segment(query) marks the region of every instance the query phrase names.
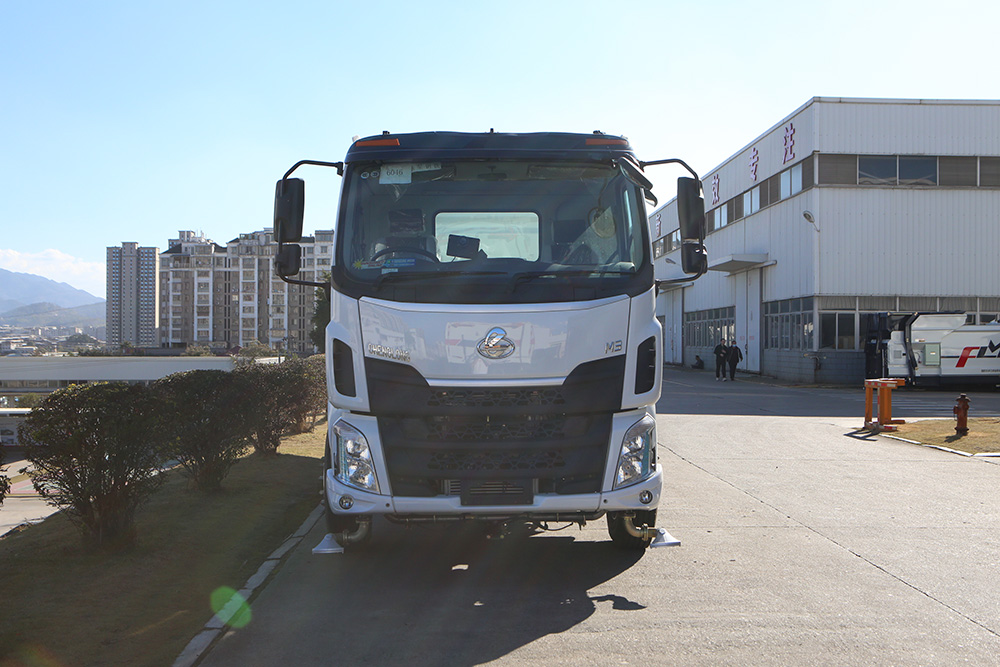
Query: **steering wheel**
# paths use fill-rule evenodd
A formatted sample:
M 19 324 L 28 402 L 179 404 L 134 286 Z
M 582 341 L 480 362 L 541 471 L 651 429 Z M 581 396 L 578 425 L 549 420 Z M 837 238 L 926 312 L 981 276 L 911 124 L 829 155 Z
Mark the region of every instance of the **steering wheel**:
M 404 247 L 387 247 L 374 253 L 371 258 L 371 262 L 387 254 L 400 253 L 406 253 L 418 255 L 436 263 L 441 263 L 435 254 L 425 249 L 413 247 Z

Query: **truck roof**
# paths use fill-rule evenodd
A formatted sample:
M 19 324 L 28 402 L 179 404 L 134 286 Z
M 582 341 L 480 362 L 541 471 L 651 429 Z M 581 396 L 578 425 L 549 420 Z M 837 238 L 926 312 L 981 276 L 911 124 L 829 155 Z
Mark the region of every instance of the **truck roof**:
M 590 134 L 546 132 L 534 133 L 500 133 L 496 132 L 472 133 L 438 131 L 401 134 L 385 133 L 360 139 L 354 142 L 347 153 L 346 162 L 374 160 L 405 161 L 448 159 L 523 158 L 533 159 L 578 160 L 601 162 L 618 157 L 635 157 L 626 138 L 597 132 Z

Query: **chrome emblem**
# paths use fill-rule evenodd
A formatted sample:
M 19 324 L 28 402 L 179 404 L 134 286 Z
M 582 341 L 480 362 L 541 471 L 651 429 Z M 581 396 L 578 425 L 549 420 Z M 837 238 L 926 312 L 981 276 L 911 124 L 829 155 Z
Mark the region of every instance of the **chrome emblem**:
M 478 352 L 484 357 L 492 359 L 502 359 L 512 355 L 515 349 L 514 343 L 506 336 L 505 330 L 499 327 L 493 327 L 486 335 L 484 339 L 480 341 L 477 347 Z

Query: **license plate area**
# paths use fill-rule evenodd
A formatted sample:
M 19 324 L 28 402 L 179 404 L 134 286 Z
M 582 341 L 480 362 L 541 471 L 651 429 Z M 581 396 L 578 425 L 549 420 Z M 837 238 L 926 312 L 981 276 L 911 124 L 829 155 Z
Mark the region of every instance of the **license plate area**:
M 529 479 L 525 480 L 470 480 L 461 482 L 461 506 L 467 506 L 529 505 L 533 504 L 535 480 Z

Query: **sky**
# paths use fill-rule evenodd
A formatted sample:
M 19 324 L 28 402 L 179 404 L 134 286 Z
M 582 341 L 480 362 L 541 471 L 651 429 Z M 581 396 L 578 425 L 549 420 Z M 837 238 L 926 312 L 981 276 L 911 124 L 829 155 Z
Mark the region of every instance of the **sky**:
M 995 47 L 1000 3 L 959 1 L 676 1 L 506 0 L 500 3 L 301 0 L 294 3 L 158 1 L 0 0 L 0 268 L 44 276 L 105 297 L 105 248 L 130 241 L 164 250 L 180 229 L 198 231 L 219 243 L 272 225 L 274 183 L 298 159 L 341 161 L 354 136 L 433 130 L 527 132 L 535 131 L 604 132 L 627 136 L 640 160 L 680 157 L 703 175 L 815 96 L 952 99 L 1000 99 Z M 340 184 L 334 170 L 314 168 L 295 173 L 307 180 L 306 231 L 332 228 Z M 649 173 L 661 202 L 672 197 L 677 167 L 653 167 Z

